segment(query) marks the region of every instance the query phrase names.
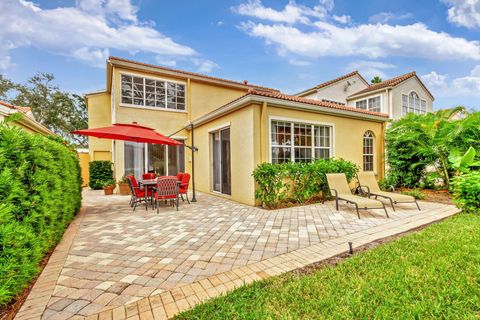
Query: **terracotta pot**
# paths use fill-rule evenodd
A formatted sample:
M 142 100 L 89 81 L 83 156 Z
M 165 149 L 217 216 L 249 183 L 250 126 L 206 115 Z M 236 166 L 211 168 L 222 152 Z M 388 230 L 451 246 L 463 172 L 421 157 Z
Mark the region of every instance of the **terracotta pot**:
M 119 182 L 121 183 L 118 183 L 119 188 L 118 193 L 119 191 L 119 195 L 130 195 L 131 193 L 128 183 L 124 182 Z
M 107 195 L 113 195 L 113 192 L 115 188 L 115 186 L 105 186 L 104 188 L 103 186 L 104 194 Z

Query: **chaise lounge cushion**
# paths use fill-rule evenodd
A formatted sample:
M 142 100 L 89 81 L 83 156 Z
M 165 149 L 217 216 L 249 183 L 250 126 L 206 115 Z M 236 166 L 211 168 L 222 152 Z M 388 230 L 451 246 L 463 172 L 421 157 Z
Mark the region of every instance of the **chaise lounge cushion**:
M 374 199 L 357 196 L 349 194 L 338 194 L 338 198 L 353 202 L 357 204 L 359 208 L 374 208 L 372 209 L 379 208 L 383 208 L 383 204 L 379 201 Z
M 406 195 L 390 192 L 380 191 L 376 191 L 375 194 L 378 195 L 391 198 L 394 202 L 414 202 L 415 200 L 416 199 L 412 196 Z

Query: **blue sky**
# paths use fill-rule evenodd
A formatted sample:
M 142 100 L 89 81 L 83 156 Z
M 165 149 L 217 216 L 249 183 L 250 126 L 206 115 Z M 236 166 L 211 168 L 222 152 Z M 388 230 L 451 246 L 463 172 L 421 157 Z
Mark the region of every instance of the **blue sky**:
M 480 0 L 441 0 L 391 1 L 377 0 L 351 1 L 331 0 L 263 1 L 257 0 L 205 1 L 103 0 L 51 1 L 1 0 L 0 5 L 0 72 L 13 80 L 23 82 L 37 71 L 53 73 L 62 89 L 78 93 L 101 89 L 105 87 L 105 59 L 111 55 L 239 80 L 277 88 L 287 93 L 293 93 L 357 69 L 368 79 L 378 74 L 384 79 L 416 70 L 437 98 L 434 104 L 436 109 L 460 104 L 478 108 L 480 104 Z

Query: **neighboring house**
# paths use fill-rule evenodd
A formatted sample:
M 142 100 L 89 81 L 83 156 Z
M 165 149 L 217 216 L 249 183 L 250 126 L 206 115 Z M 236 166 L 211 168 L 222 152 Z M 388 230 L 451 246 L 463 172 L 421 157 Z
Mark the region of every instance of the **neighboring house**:
M 13 124 L 29 132 L 34 133 L 38 133 L 44 135 L 54 135 L 54 133 L 47 128 L 35 120 L 34 116 L 29 107 L 15 106 L 5 102 L 0 101 L 0 121 L 2 121 L 7 117 L 15 113 L 20 113 L 24 116 L 18 121 L 14 121 Z
M 261 162 L 308 161 L 319 158 L 342 158 L 355 162 L 364 169 L 373 171 L 381 178 L 384 172 L 384 132 L 388 115 L 350 107 L 337 103 L 313 100 L 284 94 L 276 90 L 250 84 L 246 81 L 239 82 L 112 57 L 107 60 L 106 90 L 86 95 L 90 128 L 106 126 L 115 123 L 130 123 L 134 121 L 142 125 L 154 128 L 159 132 L 191 145 L 193 135 L 195 147 L 195 179 L 197 189 L 251 205 L 255 204 L 255 184 L 251 174 Z M 181 171 L 192 172 L 191 152 L 183 146 L 170 147 L 89 138 L 90 160 L 106 159 L 114 161 L 115 176 L 117 180 L 126 174 L 135 174 L 138 178 L 145 171 L 154 171 L 162 175 L 173 175 Z
M 374 111 L 388 114 L 391 119 L 398 119 L 410 112 L 421 114 L 432 111 L 434 98 L 432 94 L 416 74 L 415 72 L 408 73 L 376 84 L 370 84 L 360 75 L 358 71 L 353 72 L 338 78 L 318 85 L 312 88 L 303 91 L 297 94 L 297 96 L 324 101 L 333 101 L 352 106 L 359 109 Z

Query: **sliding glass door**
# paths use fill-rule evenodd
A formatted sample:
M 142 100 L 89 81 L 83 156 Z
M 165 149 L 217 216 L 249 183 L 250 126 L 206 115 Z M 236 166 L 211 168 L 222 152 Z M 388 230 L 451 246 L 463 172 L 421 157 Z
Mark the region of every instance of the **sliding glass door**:
M 212 182 L 213 190 L 221 193 L 231 195 L 231 179 L 230 156 L 230 128 L 220 130 L 211 133 L 212 175 Z
M 184 145 L 172 146 L 168 146 L 156 144 L 148 144 L 128 142 L 126 140 L 124 150 L 125 175 L 129 175 L 133 174 L 139 180 L 144 172 L 154 172 L 161 176 L 170 175 L 175 175 L 180 172 L 185 172 L 185 149 Z

